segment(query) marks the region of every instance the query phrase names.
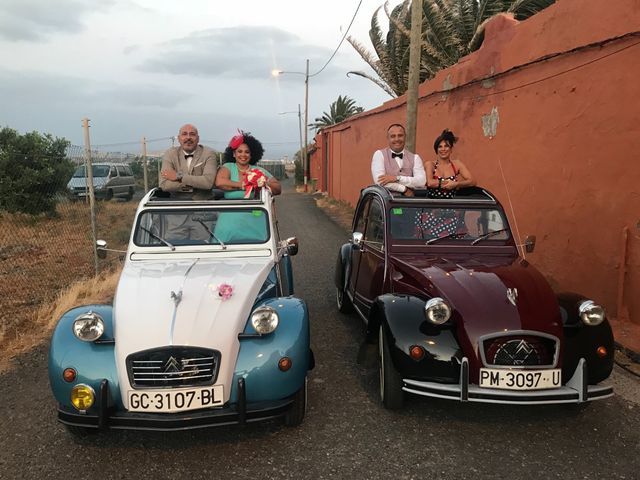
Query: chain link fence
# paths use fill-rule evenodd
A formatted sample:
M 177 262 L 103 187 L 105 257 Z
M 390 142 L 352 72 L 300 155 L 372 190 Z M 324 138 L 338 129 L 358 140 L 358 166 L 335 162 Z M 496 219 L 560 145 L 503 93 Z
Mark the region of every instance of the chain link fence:
M 23 323 L 29 321 L 44 302 L 52 302 L 59 291 L 76 281 L 96 275 L 90 204 L 87 195 L 74 195 L 74 184 L 86 186 L 84 148 L 80 146 L 69 146 L 66 160 L 70 161 L 69 173 L 62 181 L 68 182 L 63 186 L 40 187 L 36 193 L 29 191 L 29 196 L 39 196 L 52 202 L 53 208 L 41 213 L 22 213 L 18 204 L 7 208 L 7 203 L 0 204 L 0 297 L 2 301 L 0 312 L 0 344 L 21 334 Z M 131 189 L 124 194 L 106 195 L 95 202 L 96 237 L 107 241 L 110 249 L 126 250 L 137 203 L 131 198 L 141 196 L 142 192 L 132 174 L 131 179 Z M 101 164 L 109 165 L 108 174 L 113 166 L 116 180 L 120 172 L 133 174 L 131 166 L 140 159 L 130 154 L 92 151 L 94 171 Z M 113 268 L 121 262 L 122 255 L 113 254 L 98 263 L 99 270 Z M 18 160 L 9 154 L 8 162 Z M 93 184 L 103 180 L 95 176 Z

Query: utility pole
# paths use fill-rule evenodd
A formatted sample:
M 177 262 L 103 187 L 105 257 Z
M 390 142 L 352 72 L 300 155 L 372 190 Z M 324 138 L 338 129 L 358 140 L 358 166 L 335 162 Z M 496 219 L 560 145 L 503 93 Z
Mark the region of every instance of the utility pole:
M 148 184 L 148 173 L 147 158 L 146 137 L 142 136 L 142 143 L 143 165 L 143 170 L 144 186 L 144 190 L 145 194 L 149 191 Z
M 309 163 L 308 154 L 308 98 L 309 76 L 309 61 L 307 58 L 306 62 L 305 81 L 305 98 L 304 121 L 304 157 L 303 161 L 304 175 L 304 191 L 307 192 L 308 190 Z
M 411 22 L 409 70 L 407 97 L 406 143 L 407 149 L 415 153 L 416 144 L 418 91 L 420 72 L 421 42 L 421 37 L 423 13 L 423 0 L 412 0 L 411 5 Z
M 95 274 L 97 275 L 99 271 L 97 248 L 97 233 L 95 209 L 95 197 L 93 177 L 90 142 L 89 127 L 89 119 L 85 117 L 82 120 L 82 124 L 84 133 L 85 155 L 85 168 L 86 174 L 90 208 L 91 228 L 94 256 L 94 260 Z

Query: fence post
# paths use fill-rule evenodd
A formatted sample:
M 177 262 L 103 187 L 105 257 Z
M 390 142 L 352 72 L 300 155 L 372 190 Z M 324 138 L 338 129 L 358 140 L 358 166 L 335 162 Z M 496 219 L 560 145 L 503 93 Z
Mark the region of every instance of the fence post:
M 143 168 L 144 188 L 144 192 L 145 194 L 149 191 L 148 184 L 148 173 L 147 158 L 146 137 L 142 137 L 142 144 Z
M 97 234 L 95 208 L 95 199 L 91 154 L 89 127 L 89 119 L 85 117 L 82 121 L 84 134 L 85 154 L 85 167 L 87 175 L 88 190 L 89 196 L 91 223 L 91 229 L 93 245 L 94 258 L 95 274 L 98 275 L 99 271 L 97 248 Z

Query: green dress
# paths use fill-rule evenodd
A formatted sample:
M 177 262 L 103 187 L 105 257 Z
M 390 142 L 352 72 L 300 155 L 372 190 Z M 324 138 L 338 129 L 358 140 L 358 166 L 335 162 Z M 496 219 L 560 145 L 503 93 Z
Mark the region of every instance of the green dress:
M 268 240 L 270 233 L 265 211 L 261 208 L 257 208 L 249 212 L 223 212 L 219 214 L 217 222 L 214 229 L 215 236 L 224 243 L 262 243 Z M 236 162 L 224 163 L 221 168 L 227 168 L 230 172 L 230 181 L 239 181 L 239 173 Z M 244 198 L 244 190 L 234 190 L 224 192 L 224 199 L 240 199 Z M 254 165 L 250 168 L 259 170 L 269 179 L 274 176 L 263 168 Z

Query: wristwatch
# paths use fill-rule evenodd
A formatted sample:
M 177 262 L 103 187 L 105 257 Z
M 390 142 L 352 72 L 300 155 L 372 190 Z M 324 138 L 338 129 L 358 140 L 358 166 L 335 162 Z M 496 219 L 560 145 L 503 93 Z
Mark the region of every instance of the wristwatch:
M 181 182 L 182 182 L 183 174 L 182 172 L 177 172 L 176 177 L 176 181 Z

